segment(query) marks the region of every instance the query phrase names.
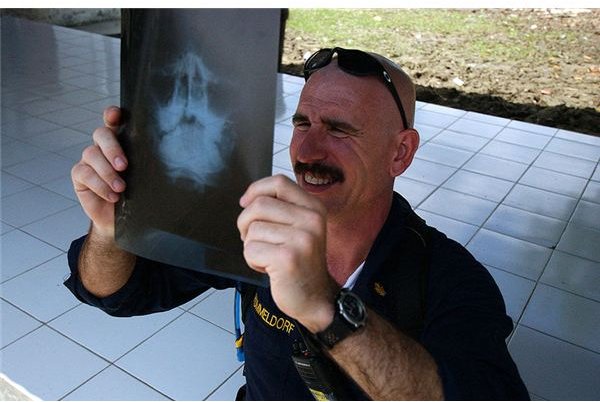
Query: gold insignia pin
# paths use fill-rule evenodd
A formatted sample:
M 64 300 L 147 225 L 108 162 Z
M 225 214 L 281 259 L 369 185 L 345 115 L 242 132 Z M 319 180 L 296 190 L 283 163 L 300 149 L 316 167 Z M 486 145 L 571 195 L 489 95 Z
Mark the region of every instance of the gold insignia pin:
M 375 282 L 374 285 L 374 289 L 377 294 L 383 297 L 384 296 L 386 295 L 386 292 L 384 288 L 379 282 Z

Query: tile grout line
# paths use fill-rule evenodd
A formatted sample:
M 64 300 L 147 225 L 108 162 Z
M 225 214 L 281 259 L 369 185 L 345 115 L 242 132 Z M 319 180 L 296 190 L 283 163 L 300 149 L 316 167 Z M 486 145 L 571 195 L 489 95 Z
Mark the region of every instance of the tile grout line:
M 220 384 L 203 399 L 205 401 L 207 400 L 214 394 L 230 379 L 238 373 L 238 371 L 243 370 L 244 366 L 244 364 L 241 364 L 239 368 L 238 368 L 230 375 Z
M 538 333 L 549 337 L 559 341 L 570 345 L 575 347 L 592 353 L 596 355 L 600 356 L 600 352 L 594 350 L 589 348 L 564 339 L 559 338 L 555 335 L 545 332 L 539 329 L 534 328 L 525 324 L 518 324 L 518 325 L 523 327 L 534 331 Z

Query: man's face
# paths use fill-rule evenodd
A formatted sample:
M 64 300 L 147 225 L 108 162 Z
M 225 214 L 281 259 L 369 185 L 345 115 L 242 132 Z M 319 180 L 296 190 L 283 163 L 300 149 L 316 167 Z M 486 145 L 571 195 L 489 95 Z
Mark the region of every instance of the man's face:
M 293 119 L 294 131 L 290 149 L 290 154 L 298 183 L 304 190 L 317 197 L 326 205 L 330 216 L 350 217 L 354 214 L 360 214 L 372 208 L 377 208 L 382 199 L 389 201 L 395 176 L 391 171 L 391 164 L 395 154 L 393 133 L 401 129 L 400 117 L 390 93 L 376 77 L 357 77 L 344 73 L 333 63 L 312 75 L 303 90 L 296 113 Z

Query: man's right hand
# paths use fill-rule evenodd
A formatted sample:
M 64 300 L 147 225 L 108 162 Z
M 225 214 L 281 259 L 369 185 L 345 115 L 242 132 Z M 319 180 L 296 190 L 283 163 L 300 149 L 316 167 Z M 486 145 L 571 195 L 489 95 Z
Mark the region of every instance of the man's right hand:
M 105 109 L 103 115 L 105 126 L 95 130 L 93 134 L 94 144 L 84 149 L 81 160 L 72 168 L 71 175 L 75 192 L 84 211 L 92 221 L 95 234 L 107 240 L 114 240 L 114 205 L 119 199 L 121 193 L 125 190 L 126 184 L 118 173 L 126 170 L 128 162 L 123 150 L 117 139 L 117 135 L 122 116 L 121 110 L 114 105 Z

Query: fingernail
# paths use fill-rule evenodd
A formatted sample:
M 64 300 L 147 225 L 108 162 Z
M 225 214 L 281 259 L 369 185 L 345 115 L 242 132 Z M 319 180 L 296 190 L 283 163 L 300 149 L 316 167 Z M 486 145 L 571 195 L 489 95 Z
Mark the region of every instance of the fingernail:
M 109 200 L 112 202 L 117 202 L 119 200 L 119 196 L 118 195 L 114 193 L 110 193 L 108 196 Z
M 119 192 L 123 191 L 125 187 L 125 182 L 120 179 L 115 179 L 112 183 L 112 187 L 115 191 Z
M 127 165 L 124 159 L 120 157 L 116 157 L 114 161 L 115 166 L 118 170 L 122 170 L 126 168 Z

